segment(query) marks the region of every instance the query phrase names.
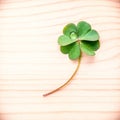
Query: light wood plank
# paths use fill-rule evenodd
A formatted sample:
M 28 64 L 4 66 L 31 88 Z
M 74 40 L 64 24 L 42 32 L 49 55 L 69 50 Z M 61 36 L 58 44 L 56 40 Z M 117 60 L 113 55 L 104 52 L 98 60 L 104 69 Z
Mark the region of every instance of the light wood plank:
M 120 1 L 118 0 L 53 0 L 55 1 L 49 0 L 2 0 L 0 3 L 0 120 L 67 120 L 65 119 L 74 120 L 120 120 L 119 115 L 120 117 Z M 72 22 L 76 23 L 81 20 L 84 20 L 92 24 L 93 28 L 97 30 L 100 34 L 101 48 L 97 52 L 96 57 L 90 57 L 83 55 L 80 69 L 71 84 L 62 90 L 48 97 L 44 98 L 43 99 L 42 94 L 54 89 L 62 84 L 67 80 L 74 70 L 76 68 L 77 62 L 70 61 L 66 56 L 60 53 L 58 44 L 57 43 L 57 38 L 62 32 L 63 27 L 68 23 Z

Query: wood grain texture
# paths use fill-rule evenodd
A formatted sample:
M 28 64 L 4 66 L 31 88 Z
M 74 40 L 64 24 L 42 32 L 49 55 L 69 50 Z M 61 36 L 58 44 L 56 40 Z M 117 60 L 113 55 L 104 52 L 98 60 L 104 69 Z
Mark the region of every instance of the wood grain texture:
M 120 1 L 118 0 L 45 0 L 1 0 L 0 3 L 0 120 L 67 120 L 65 119 L 74 120 L 120 120 L 119 115 L 120 117 Z M 57 39 L 66 24 L 72 22 L 76 23 L 81 20 L 84 20 L 90 23 L 100 34 L 100 38 L 101 46 L 95 57 L 90 57 L 83 55 L 80 69 L 71 84 L 62 90 L 46 98 L 42 97 L 42 94 L 52 90 L 65 82 L 72 73 L 77 65 L 77 62 L 70 61 L 66 56 L 60 53 L 58 44 L 57 43 Z

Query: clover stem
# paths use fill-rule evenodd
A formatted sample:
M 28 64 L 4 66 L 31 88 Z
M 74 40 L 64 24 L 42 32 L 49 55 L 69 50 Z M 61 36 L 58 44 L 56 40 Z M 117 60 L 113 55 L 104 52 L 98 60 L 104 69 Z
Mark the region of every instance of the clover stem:
M 81 59 L 81 55 L 78 60 L 78 64 L 74 72 L 68 80 L 68 81 L 64 83 L 64 84 L 52 91 L 42 95 L 45 97 L 54 93 L 65 87 L 65 86 L 69 84 L 76 74 L 80 66 Z

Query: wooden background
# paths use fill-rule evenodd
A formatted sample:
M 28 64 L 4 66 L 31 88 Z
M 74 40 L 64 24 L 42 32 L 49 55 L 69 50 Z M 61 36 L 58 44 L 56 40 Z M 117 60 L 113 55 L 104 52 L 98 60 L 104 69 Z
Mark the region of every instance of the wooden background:
M 74 120 L 120 120 L 119 115 L 120 117 L 120 1 L 118 0 L 0 0 L 0 120 Z M 70 61 L 66 55 L 61 54 L 57 42 L 57 38 L 62 32 L 63 27 L 68 23 L 74 22 L 75 24 L 81 20 L 84 20 L 92 24 L 93 28 L 100 32 L 100 36 L 101 48 L 97 52 L 96 57 L 90 57 L 83 55 L 80 69 L 71 84 L 62 90 L 46 98 L 42 97 L 42 94 L 54 89 L 64 83 L 69 77 L 77 66 L 77 62 Z

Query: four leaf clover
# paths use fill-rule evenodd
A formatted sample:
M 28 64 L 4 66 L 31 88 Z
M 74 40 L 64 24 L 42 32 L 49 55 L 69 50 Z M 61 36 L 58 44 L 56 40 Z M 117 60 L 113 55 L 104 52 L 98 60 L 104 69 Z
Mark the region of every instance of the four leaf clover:
M 95 52 L 98 48 L 99 50 L 100 45 L 99 40 L 99 35 L 97 31 L 91 28 L 91 25 L 84 21 L 79 22 L 77 25 L 76 25 L 72 23 L 66 25 L 63 30 L 63 35 L 61 35 L 58 39 L 58 44 L 60 45 L 60 49 L 62 53 L 67 54 L 68 54 L 68 55 L 71 60 L 75 60 L 79 58 L 81 56 L 81 52 L 83 52 L 87 54 L 87 55 L 94 56 L 95 54 Z
M 84 21 L 79 22 L 77 25 L 76 25 L 72 23 L 66 25 L 63 30 L 63 35 L 61 35 L 58 39 L 58 44 L 59 42 L 61 52 L 65 54 L 69 54 L 68 55 L 71 60 L 75 60 L 78 59 L 78 64 L 75 70 L 71 76 L 64 84 L 57 88 L 52 91 L 42 95 L 44 96 L 44 97 L 54 93 L 58 91 L 70 83 L 73 78 L 76 74 L 80 66 L 81 57 L 81 53 L 83 52 L 87 54 L 88 55 L 93 56 L 95 55 L 95 51 L 99 49 L 100 45 L 99 38 L 100 38 L 98 32 L 95 30 L 91 28 L 91 25 Z

